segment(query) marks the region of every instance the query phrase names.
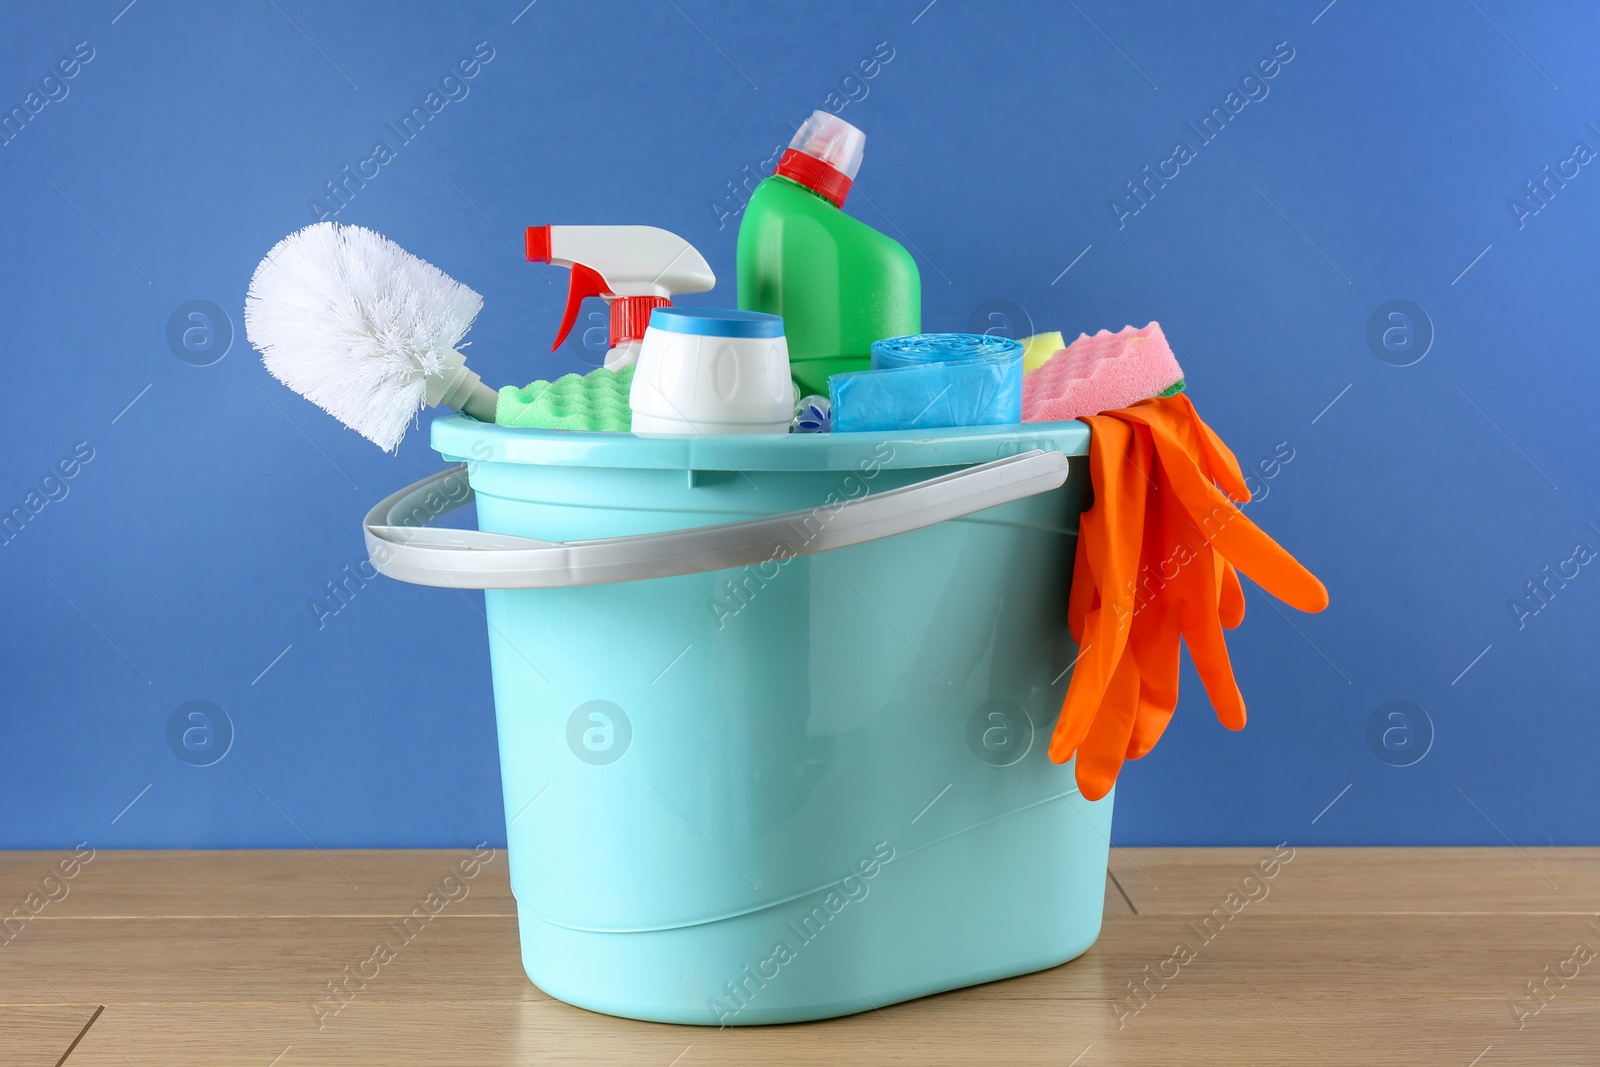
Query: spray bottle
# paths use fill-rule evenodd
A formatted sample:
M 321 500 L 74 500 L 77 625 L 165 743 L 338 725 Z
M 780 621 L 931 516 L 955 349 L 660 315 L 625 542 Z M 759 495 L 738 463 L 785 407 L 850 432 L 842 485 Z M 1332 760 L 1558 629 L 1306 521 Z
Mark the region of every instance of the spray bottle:
M 594 295 L 603 298 L 609 306 L 609 350 L 603 366 L 613 371 L 636 364 L 642 339 L 654 308 L 670 306 L 673 295 L 709 291 L 715 284 L 715 276 L 705 258 L 683 238 L 661 228 L 633 225 L 572 226 L 549 225 L 526 228 L 526 256 L 529 261 L 564 266 L 572 271 L 564 315 L 551 351 L 558 349 L 574 325 L 583 300 Z

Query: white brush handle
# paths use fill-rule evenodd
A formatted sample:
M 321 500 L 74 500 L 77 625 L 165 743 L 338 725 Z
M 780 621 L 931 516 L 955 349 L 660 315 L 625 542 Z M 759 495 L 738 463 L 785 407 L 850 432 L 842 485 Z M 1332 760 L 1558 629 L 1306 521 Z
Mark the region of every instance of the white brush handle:
M 483 422 L 492 423 L 496 422 L 498 392 L 483 384 L 480 378 L 473 372 L 468 371 L 470 382 L 464 377 L 439 403 L 465 413 Z
M 467 398 L 460 410 L 482 422 L 495 423 L 497 416 L 498 392 L 480 381 L 474 385 L 471 396 Z
M 499 393 L 482 383 L 480 376 L 465 366 L 463 362 L 456 362 L 442 374 L 428 379 L 425 399 L 430 406 L 442 405 L 467 414 L 483 422 L 495 423 Z M 459 353 L 451 353 L 460 361 Z

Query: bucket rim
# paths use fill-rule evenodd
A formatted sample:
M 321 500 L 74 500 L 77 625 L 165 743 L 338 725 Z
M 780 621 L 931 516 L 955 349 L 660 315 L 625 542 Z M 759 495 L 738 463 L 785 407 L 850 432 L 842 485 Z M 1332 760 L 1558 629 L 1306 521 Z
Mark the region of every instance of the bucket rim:
M 737 434 L 660 437 L 643 437 L 627 433 L 528 429 L 484 423 L 460 413 L 437 417 L 431 424 L 431 445 L 447 459 L 454 461 L 607 468 L 719 471 L 731 470 L 814 471 L 858 470 L 868 463 L 895 470 L 970 465 L 1040 449 L 1076 456 L 1088 455 L 1090 431 L 1086 422 L 1071 421 L 882 432 L 807 434 Z

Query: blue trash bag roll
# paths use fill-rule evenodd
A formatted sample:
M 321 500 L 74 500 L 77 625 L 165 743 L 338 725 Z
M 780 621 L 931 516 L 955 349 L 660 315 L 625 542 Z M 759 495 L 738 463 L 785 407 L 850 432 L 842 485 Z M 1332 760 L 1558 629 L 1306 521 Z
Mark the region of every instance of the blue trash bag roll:
M 905 336 L 877 341 L 872 346 L 872 369 L 829 377 L 833 432 L 881 431 L 1021 423 L 1023 346 L 1013 339 L 979 334 L 941 333 Z

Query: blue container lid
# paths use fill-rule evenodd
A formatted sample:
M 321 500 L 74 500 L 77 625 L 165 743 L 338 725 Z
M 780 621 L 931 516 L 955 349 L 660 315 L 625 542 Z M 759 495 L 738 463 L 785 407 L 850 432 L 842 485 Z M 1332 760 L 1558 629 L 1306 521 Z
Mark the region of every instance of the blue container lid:
M 725 308 L 684 308 L 667 306 L 652 310 L 649 324 L 651 328 L 680 334 L 737 338 L 775 338 L 784 336 L 782 317 L 776 315 Z

